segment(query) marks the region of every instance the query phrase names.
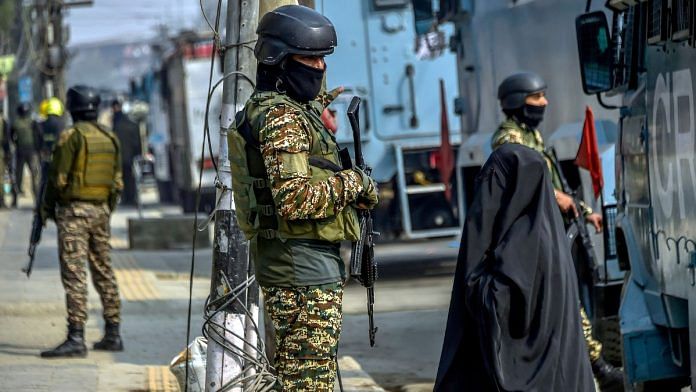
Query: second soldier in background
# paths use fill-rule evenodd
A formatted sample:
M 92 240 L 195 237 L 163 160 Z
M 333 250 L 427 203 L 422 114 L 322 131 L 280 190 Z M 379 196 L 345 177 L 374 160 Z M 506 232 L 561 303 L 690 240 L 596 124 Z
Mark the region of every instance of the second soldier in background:
M 119 331 L 121 308 L 118 288 L 110 257 L 110 216 L 114 209 L 122 188 L 119 144 L 116 136 L 96 121 L 100 98 L 94 89 L 84 86 L 74 86 L 67 91 L 67 107 L 74 121 L 73 126 L 61 133 L 53 151 L 46 191 L 41 206 L 41 214 L 44 225 L 49 218 L 55 220 L 58 231 L 58 244 L 61 278 L 66 294 L 68 331 L 66 340 L 54 349 L 42 352 L 41 356 L 45 358 L 64 357 L 84 357 L 87 353 L 84 337 L 84 327 L 88 317 L 87 300 L 87 265 L 89 268 L 94 285 L 101 298 L 105 323 L 105 333 L 102 340 L 94 344 L 94 350 L 121 351 L 123 347 Z
M 236 130 L 230 133 L 230 158 L 232 162 L 234 196 L 239 223 L 250 242 L 250 253 L 256 269 L 256 276 L 264 294 L 266 310 L 274 328 L 277 347 L 274 364 L 282 391 L 333 391 L 336 374 L 336 356 L 342 321 L 342 302 L 345 267 L 340 255 L 340 241 L 357 239 L 359 228 L 355 208 L 372 208 L 378 203 L 374 180 L 358 169 L 341 167 L 337 144 L 332 132 L 324 126 L 320 117 L 324 108 L 341 92 L 341 88 L 330 93 L 321 92 L 326 67 L 324 56 L 332 53 L 337 42 L 334 26 L 327 18 L 312 9 L 300 6 L 284 6 L 264 15 L 259 24 L 255 54 L 259 62 L 256 89 L 237 119 Z
M 546 89 L 546 84 L 540 76 L 533 73 L 519 73 L 507 77 L 499 86 L 498 95 L 502 109 L 507 118 L 499 127 L 492 139 L 492 146 L 494 150 L 507 143 L 521 144 L 533 149 L 540 153 L 547 163 L 551 176 L 556 203 L 563 214 L 575 214 L 582 213 L 588 223 L 592 224 L 599 233 L 602 228 L 602 217 L 585 204 L 581 202 L 582 211 L 577 211 L 573 198 L 569 195 L 563 192 L 561 178 L 553 161 L 555 157 L 546 152 L 544 143 L 541 133 L 537 128 L 543 119 L 548 100 L 545 93 Z M 589 354 L 593 372 L 602 391 L 615 391 L 623 389 L 623 380 L 621 372 L 605 361 L 602 356 L 602 344 L 593 337 L 591 323 L 582 307 L 580 308 L 583 331 Z

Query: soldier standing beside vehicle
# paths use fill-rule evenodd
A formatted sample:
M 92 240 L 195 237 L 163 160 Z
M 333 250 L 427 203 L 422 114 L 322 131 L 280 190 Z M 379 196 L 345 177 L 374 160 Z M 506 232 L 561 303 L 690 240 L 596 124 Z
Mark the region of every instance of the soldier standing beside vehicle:
M 585 204 L 581 202 L 582 211 L 577 211 L 574 200 L 571 196 L 562 191 L 562 181 L 550 154 L 546 153 L 543 139 L 540 132 L 537 128 L 543 119 L 548 100 L 545 94 L 546 84 L 540 76 L 533 73 L 520 73 L 509 76 L 501 83 L 498 90 L 498 96 L 503 111 L 507 117 L 492 137 L 492 148 L 495 149 L 506 143 L 515 143 L 524 145 L 540 152 L 547 162 L 551 175 L 556 201 L 561 211 L 565 214 L 576 214 L 583 213 L 587 222 L 593 225 L 598 233 L 602 230 L 602 217 Z M 605 361 L 602 357 L 602 344 L 592 336 L 592 326 L 583 308 L 581 310 L 583 331 L 588 348 L 593 371 L 602 391 L 623 390 L 623 377 L 620 371 Z
M 358 169 L 341 167 L 335 136 L 321 122 L 322 111 L 343 89 L 320 93 L 326 68 L 324 56 L 332 53 L 337 42 L 334 26 L 326 17 L 307 7 L 291 5 L 281 7 L 264 15 L 258 26 L 255 53 L 258 63 L 256 89 L 237 118 L 236 127 L 229 137 L 236 211 L 240 225 L 250 242 L 250 254 L 256 269 L 256 277 L 264 293 L 266 311 L 274 327 L 276 345 L 275 366 L 282 391 L 332 391 L 336 374 L 336 356 L 342 321 L 342 301 L 345 270 L 340 254 L 340 240 L 357 240 L 359 229 L 355 208 L 373 208 L 377 203 L 376 186 L 372 179 Z
M 101 298 L 105 323 L 105 334 L 102 340 L 94 344 L 95 350 L 121 351 L 123 347 L 119 331 L 120 319 L 120 305 L 119 292 L 110 258 L 110 217 L 122 188 L 119 145 L 117 137 L 110 131 L 96 122 L 100 98 L 95 90 L 85 86 L 74 86 L 67 91 L 67 107 L 73 119 L 74 125 L 61 133 L 53 153 L 46 191 L 41 208 L 42 221 L 53 218 L 58 229 L 58 244 L 60 260 L 61 279 L 66 291 L 68 333 L 66 341 L 54 349 L 40 353 L 43 358 L 85 356 L 87 351 L 84 341 L 84 327 L 87 317 L 87 272 L 85 267 L 88 263 L 95 287 Z
M 24 165 L 28 166 L 31 174 L 32 187 L 32 191 L 35 197 L 38 193 L 39 179 L 39 165 L 38 148 L 37 144 L 38 140 L 38 126 L 35 121 L 31 118 L 31 106 L 27 103 L 22 103 L 17 108 L 17 116 L 11 126 L 11 138 L 15 146 L 15 157 L 16 161 L 15 172 L 15 184 L 19 193 L 23 193 L 23 177 Z

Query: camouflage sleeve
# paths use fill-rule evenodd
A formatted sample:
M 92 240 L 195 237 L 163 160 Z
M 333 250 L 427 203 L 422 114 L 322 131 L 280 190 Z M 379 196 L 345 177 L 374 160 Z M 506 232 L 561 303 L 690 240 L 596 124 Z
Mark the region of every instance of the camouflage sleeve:
M 510 129 L 503 128 L 498 130 L 493 136 L 491 142 L 491 146 L 493 150 L 497 149 L 497 148 L 506 143 L 524 144 L 523 136 L 521 132 L 518 130 L 510 128 Z
M 310 128 L 298 113 L 282 105 L 278 105 L 267 112 L 265 124 L 260 131 L 261 149 L 267 173 L 269 177 L 276 207 L 279 215 L 288 220 L 313 219 L 320 219 L 334 216 L 346 206 L 354 201 L 363 188 L 362 180 L 359 174 L 352 170 L 341 171 L 323 181 L 313 181 L 308 161 L 311 143 Z
M 73 165 L 75 157 L 80 147 L 81 141 L 79 133 L 71 128 L 61 133 L 58 141 L 54 149 L 52 162 L 50 180 L 58 191 L 62 191 L 67 187 L 70 171 Z
M 590 215 L 594 212 L 592 208 L 583 201 L 581 199 L 579 202 L 581 209 L 582 214 L 586 217 Z
M 319 102 L 324 109 L 339 96 L 343 91 L 343 87 L 339 87 L 330 91 L 322 90 L 315 100 Z

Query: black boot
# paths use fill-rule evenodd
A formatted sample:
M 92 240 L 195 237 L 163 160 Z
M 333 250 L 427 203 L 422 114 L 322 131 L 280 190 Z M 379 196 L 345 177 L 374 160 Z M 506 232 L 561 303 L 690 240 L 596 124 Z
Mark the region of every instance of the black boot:
M 123 351 L 123 345 L 121 337 L 119 331 L 119 324 L 107 322 L 105 326 L 105 332 L 104 337 L 100 341 L 95 343 L 93 347 L 95 350 L 116 351 Z
M 620 369 L 617 368 L 608 363 L 601 357 L 592 363 L 592 369 L 599 386 L 600 392 L 620 392 L 624 390 L 624 386 L 623 375 Z
M 52 350 L 42 352 L 40 356 L 46 358 L 69 357 L 85 357 L 88 352 L 84 343 L 84 328 L 81 326 L 68 325 L 68 333 L 66 341 L 61 344 Z

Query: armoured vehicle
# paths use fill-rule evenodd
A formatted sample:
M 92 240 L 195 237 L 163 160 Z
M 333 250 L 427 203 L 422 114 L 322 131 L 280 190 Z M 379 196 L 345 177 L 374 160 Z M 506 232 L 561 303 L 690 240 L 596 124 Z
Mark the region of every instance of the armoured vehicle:
M 418 43 L 415 29 L 413 8 L 410 0 L 366 0 L 343 2 L 328 0 L 315 1 L 315 8 L 327 16 L 335 25 L 338 37 L 338 45 L 334 53 L 327 57 L 327 88 L 343 85 L 347 90 L 329 107 L 336 111 L 338 127 L 336 138 L 340 145 L 351 148 L 353 140 L 346 112 L 351 96 L 356 95 L 362 98 L 361 115 L 363 150 L 367 164 L 374 168 L 373 175 L 380 184 L 380 203 L 375 216 L 375 230 L 381 233 L 380 238 L 415 239 L 458 234 L 461 226 L 462 197 L 456 173 L 452 170 L 451 181 L 443 181 L 440 174 L 444 163 L 441 156 L 442 111 L 446 111 L 450 137 L 451 153 L 456 154 L 455 147 L 461 140 L 461 129 L 452 103 L 457 94 L 456 56 L 439 42 L 429 45 L 425 42 Z M 443 108 L 440 99 L 440 79 L 444 83 L 447 108 Z M 449 25 L 445 32 L 450 35 L 453 29 Z M 451 187 L 450 198 L 444 190 Z
M 632 390 L 679 390 L 684 385 L 695 386 L 696 362 L 689 359 L 696 354 L 696 212 L 693 207 L 696 200 L 696 126 L 694 92 L 696 73 L 695 25 L 696 13 L 693 0 L 669 0 L 631 1 L 611 0 L 605 10 L 581 14 L 576 21 L 581 77 L 585 93 L 598 96 L 613 95 L 619 99 L 619 132 L 616 150 L 616 250 L 621 267 L 628 271 L 620 308 L 623 359 L 628 388 Z M 607 23 L 606 13 L 610 13 L 612 24 Z

